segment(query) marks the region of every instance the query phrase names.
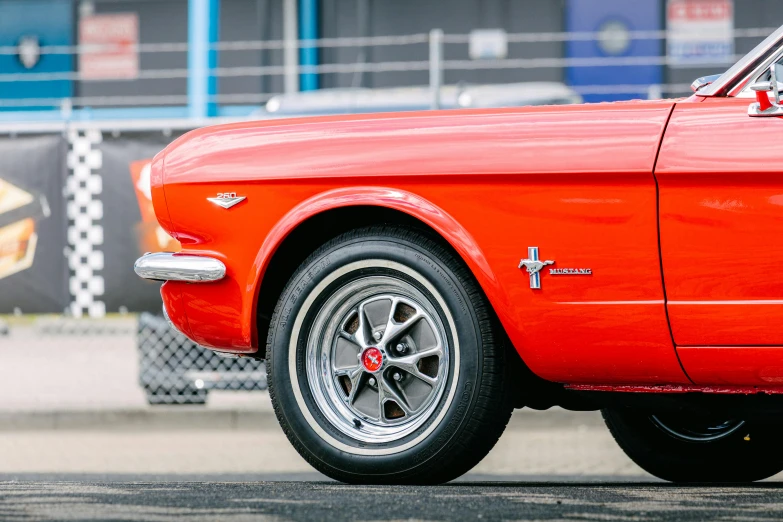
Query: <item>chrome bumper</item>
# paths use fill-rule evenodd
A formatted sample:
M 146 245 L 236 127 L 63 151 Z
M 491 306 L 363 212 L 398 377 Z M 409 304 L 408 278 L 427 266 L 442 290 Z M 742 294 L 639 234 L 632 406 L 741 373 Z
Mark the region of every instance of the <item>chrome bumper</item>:
M 209 257 L 170 253 L 147 253 L 136 261 L 134 265 L 134 270 L 141 278 L 163 281 L 210 282 L 221 280 L 225 275 L 227 269 L 221 261 Z

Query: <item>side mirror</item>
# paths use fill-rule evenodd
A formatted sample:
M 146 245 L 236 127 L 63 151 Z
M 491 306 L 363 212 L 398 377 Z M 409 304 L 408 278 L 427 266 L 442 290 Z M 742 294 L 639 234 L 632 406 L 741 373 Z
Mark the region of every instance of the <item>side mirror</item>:
M 776 117 L 783 116 L 783 106 L 780 105 L 780 96 L 781 84 L 778 83 L 778 78 L 783 78 L 783 65 L 775 63 L 770 70 L 770 81 L 753 83 L 750 87 L 756 94 L 756 103 L 751 104 L 748 111 L 749 116 L 754 117 Z M 772 102 L 768 93 L 772 92 Z

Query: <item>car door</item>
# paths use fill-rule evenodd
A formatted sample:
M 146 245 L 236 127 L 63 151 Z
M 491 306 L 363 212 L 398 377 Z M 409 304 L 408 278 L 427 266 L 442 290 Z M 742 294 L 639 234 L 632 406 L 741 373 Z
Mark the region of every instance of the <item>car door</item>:
M 663 140 L 656 169 L 659 193 L 660 243 L 668 313 L 673 336 L 683 367 L 696 384 L 770 385 L 783 383 L 783 208 L 783 150 L 780 145 L 783 123 L 781 118 L 752 118 L 747 115 L 751 99 L 709 98 L 678 104 L 674 109 Z

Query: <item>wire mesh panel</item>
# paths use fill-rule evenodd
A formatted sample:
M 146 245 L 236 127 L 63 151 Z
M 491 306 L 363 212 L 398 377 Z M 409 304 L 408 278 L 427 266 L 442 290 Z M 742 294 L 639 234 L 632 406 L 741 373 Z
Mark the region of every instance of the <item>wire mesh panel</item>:
M 163 317 L 147 313 L 139 315 L 137 337 L 140 360 L 139 381 L 146 393 L 149 404 L 204 404 L 209 390 L 242 390 L 249 391 L 266 389 L 266 373 L 264 362 L 249 358 L 227 358 L 196 344 L 171 327 Z

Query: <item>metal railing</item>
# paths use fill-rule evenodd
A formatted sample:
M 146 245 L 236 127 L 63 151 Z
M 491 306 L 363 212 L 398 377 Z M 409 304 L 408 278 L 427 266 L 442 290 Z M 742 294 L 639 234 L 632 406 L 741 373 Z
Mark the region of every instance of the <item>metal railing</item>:
M 428 45 L 428 55 L 422 52 L 421 60 L 367 62 L 325 63 L 317 65 L 280 64 L 276 65 L 245 65 L 216 67 L 208 73 L 217 78 L 238 78 L 283 77 L 293 70 L 297 74 L 338 75 L 368 73 L 389 73 L 419 71 L 428 73 L 433 109 L 440 106 L 440 91 L 445 73 L 457 71 L 522 70 L 604 67 L 652 66 L 675 66 L 677 62 L 667 55 L 583 58 L 567 57 L 511 57 L 499 59 L 445 59 L 446 46 L 464 46 L 470 42 L 471 34 L 446 34 L 436 29 L 428 33 L 393 36 L 330 38 L 297 41 L 298 48 L 316 47 L 322 49 Z M 188 93 L 162 95 L 141 93 L 131 96 L 93 95 L 64 98 L 0 98 L 0 109 L 7 111 L 41 108 L 58 108 L 65 114 L 79 107 L 131 107 L 185 105 L 188 101 Z M 687 94 L 688 83 L 665 83 L 658 85 L 640 85 L 627 83 L 615 85 L 584 85 L 573 88 L 580 94 L 641 95 L 651 92 L 665 96 Z M 538 33 L 509 33 L 504 36 L 509 44 L 531 44 L 599 41 L 602 34 L 593 32 L 542 32 Z M 0 73 L 0 93 L 4 84 L 19 82 L 44 82 L 61 81 L 89 83 L 94 80 L 86 78 L 77 71 L 38 73 Z M 291 43 L 284 40 L 267 41 L 226 41 L 213 44 L 210 49 L 222 53 L 249 51 L 284 50 Z M 188 78 L 189 69 L 183 68 L 141 69 L 134 78 L 98 80 L 102 82 L 132 82 L 140 80 L 176 80 Z M 261 105 L 279 92 L 218 93 L 209 98 L 209 103 Z M 70 55 L 78 57 L 99 51 L 111 51 L 117 47 L 101 45 L 77 45 L 73 46 L 45 46 L 40 48 L 41 55 Z M 129 47 L 139 53 L 187 53 L 187 43 L 142 43 Z M 630 40 L 647 40 L 666 41 L 672 34 L 665 31 L 634 31 L 627 33 Z M 763 39 L 777 28 L 735 29 L 734 39 Z M 736 56 L 722 64 L 692 62 L 689 66 L 728 66 L 740 56 Z M 0 55 L 17 54 L 19 49 L 13 46 L 0 47 Z

